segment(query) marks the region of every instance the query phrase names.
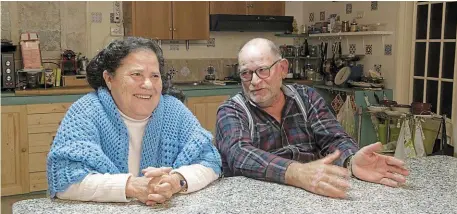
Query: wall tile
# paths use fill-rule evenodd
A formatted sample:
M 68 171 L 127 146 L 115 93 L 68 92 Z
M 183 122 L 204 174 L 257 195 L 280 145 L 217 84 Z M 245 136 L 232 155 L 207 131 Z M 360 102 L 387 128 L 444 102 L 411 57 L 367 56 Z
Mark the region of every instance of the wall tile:
M 372 11 L 377 10 L 378 10 L 378 1 L 371 1 L 371 9 Z
M 346 14 L 351 14 L 352 12 L 352 4 L 346 4 Z
M 384 51 L 384 55 L 392 55 L 392 44 L 385 44 Z
M 365 54 L 368 55 L 372 55 L 372 50 L 373 52 L 372 47 L 372 45 L 370 44 L 371 45 L 366 45 L 365 50 Z

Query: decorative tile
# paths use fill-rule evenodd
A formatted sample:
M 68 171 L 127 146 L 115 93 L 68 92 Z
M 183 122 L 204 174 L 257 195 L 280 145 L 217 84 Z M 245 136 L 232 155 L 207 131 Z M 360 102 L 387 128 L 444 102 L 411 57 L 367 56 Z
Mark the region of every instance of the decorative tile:
M 346 14 L 351 14 L 352 12 L 352 4 L 346 4 Z
M 372 45 L 366 45 L 365 50 L 365 55 L 372 55 Z
M 380 64 L 375 64 L 374 67 L 375 71 L 379 73 L 381 73 L 381 69 L 382 65 Z
M 320 12 L 320 21 L 325 21 L 325 11 L 321 11 L 323 12 Z
M 91 22 L 94 23 L 101 23 L 102 21 L 102 13 L 100 12 L 92 12 L 91 15 Z
M 355 55 L 356 51 L 356 44 L 350 44 L 349 49 L 349 53 Z
M 378 10 L 378 1 L 371 1 L 371 9 L 372 11 L 377 10 Z
M 384 50 L 384 54 L 387 55 L 392 55 L 392 44 L 385 44 Z
M 309 22 L 314 22 L 314 13 L 310 13 L 309 16 Z
M 209 38 L 207 42 L 207 47 L 215 47 L 215 38 Z

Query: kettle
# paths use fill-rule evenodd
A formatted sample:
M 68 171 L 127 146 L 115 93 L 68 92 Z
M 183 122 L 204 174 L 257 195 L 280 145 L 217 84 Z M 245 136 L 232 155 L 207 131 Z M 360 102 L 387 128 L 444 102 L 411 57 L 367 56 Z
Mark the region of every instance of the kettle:
M 86 56 L 85 56 L 78 58 L 78 65 L 79 71 L 77 72 L 81 75 L 86 75 L 87 70 L 87 66 L 89 63 L 89 61 Z

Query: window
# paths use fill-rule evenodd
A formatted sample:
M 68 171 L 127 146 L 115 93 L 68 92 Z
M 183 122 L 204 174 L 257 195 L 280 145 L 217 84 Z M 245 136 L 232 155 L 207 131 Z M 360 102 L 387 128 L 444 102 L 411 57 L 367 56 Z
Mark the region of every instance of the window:
M 413 55 L 411 76 L 411 80 L 412 89 L 410 93 L 410 101 L 415 102 L 426 102 L 432 104 L 432 111 L 438 114 L 445 114 L 450 118 L 457 117 L 457 67 L 456 63 L 457 59 L 456 51 L 457 47 L 456 42 L 457 28 L 457 1 L 452 2 L 416 2 L 415 4 L 413 34 Z

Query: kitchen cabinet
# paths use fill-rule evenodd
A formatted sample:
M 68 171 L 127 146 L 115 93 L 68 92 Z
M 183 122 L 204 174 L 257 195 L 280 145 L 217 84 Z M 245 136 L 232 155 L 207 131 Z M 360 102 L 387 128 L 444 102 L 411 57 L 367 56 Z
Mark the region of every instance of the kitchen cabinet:
M 31 192 L 45 190 L 47 189 L 46 168 L 47 155 L 49 151 L 61 121 L 65 115 L 66 112 L 72 103 L 55 103 L 51 104 L 41 104 L 27 105 L 27 121 L 28 127 L 27 131 L 28 137 L 28 170 L 29 174 L 28 175 L 30 183 L 28 188 Z
M 281 16 L 285 16 L 285 2 L 275 1 L 239 1 L 235 2 L 225 1 L 211 1 L 210 4 L 210 14 L 221 14 L 244 15 L 262 15 Z
M 27 128 L 26 105 L 18 105 L 16 106 L 2 106 L 1 109 L 1 195 L 4 196 L 24 193 L 28 192 L 29 179 L 28 170 L 28 151 Z
M 185 2 L 141 1 L 139 2 L 123 2 L 123 11 L 125 35 L 130 36 L 137 36 L 162 40 L 205 40 L 209 39 L 209 2 L 203 1 L 195 2 Z
M 207 129 L 209 131 L 215 136 L 215 132 L 217 115 L 217 109 L 223 102 L 229 98 L 228 94 L 221 96 L 216 96 L 194 97 L 189 97 L 187 100 L 186 105 L 197 118 L 201 124 L 203 128 Z
M 36 191 L 47 190 L 46 166 L 47 156 L 59 125 L 71 103 L 55 103 L 53 104 L 41 104 L 10 106 L 2 106 L 1 111 L 2 116 L 1 123 L 2 148 L 1 160 L 2 196 L 20 194 Z

